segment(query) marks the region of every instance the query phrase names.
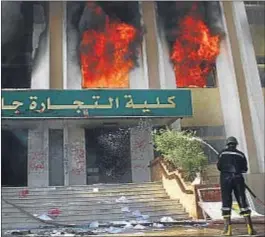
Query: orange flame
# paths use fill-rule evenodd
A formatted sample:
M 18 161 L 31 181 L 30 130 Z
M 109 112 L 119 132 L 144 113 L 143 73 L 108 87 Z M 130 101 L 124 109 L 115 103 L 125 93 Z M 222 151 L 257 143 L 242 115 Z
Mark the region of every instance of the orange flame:
M 216 58 L 219 54 L 220 40 L 220 36 L 212 36 L 209 29 L 203 21 L 199 18 L 194 16 L 189 15 L 184 17 L 180 23 L 179 30 L 179 36 L 174 43 L 173 48 L 171 55 L 171 59 L 174 65 L 175 74 L 177 87 L 206 87 L 206 80 L 207 76 L 211 71 Z
M 83 76 L 82 85 L 83 88 L 129 88 L 129 72 L 134 66 L 134 62 L 130 58 L 131 53 L 129 47 L 131 42 L 135 41 L 138 31 L 134 26 L 124 23 L 113 21 L 107 16 L 105 16 L 105 22 L 104 31 L 88 30 L 83 33 L 81 43 L 81 51 L 80 55 L 82 75 Z M 97 6 L 95 10 L 95 14 L 103 14 Z

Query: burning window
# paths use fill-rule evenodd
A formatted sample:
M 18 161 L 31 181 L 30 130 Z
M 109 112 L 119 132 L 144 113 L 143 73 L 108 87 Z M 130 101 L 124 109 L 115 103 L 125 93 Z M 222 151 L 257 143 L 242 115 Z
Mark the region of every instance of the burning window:
M 138 2 L 86 2 L 83 7 L 83 11 L 78 23 L 80 37 L 79 52 L 79 59 L 82 75 L 82 88 L 129 88 L 129 73 L 133 68 L 137 66 L 137 61 L 142 40 L 142 33 L 140 21 L 140 16 Z
M 220 51 L 220 42 L 224 32 L 220 23 L 220 16 L 221 14 L 218 2 L 186 2 L 182 1 L 172 2 L 161 2 L 157 2 L 157 7 L 159 18 L 162 22 L 166 37 L 170 50 L 170 58 L 174 69 L 177 87 L 206 87 L 208 83 L 209 77 L 212 77 L 215 66 L 215 61 Z

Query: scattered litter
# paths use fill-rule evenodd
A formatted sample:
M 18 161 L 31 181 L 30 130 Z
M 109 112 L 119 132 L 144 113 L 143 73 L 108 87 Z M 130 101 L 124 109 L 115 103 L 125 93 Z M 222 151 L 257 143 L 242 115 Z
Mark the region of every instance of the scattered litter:
M 147 223 L 151 224 L 148 220 L 144 220 L 140 219 L 141 220 L 137 220 L 137 224 L 149 224 Z
M 93 188 L 93 192 L 99 192 L 99 188 Z
M 107 232 L 112 234 L 116 234 L 122 232 L 122 229 L 120 228 L 110 227 L 106 229 Z
M 145 220 L 149 219 L 150 218 L 149 215 L 142 215 L 141 217 Z
M 128 201 L 126 197 L 123 196 L 117 199 L 116 200 L 117 203 L 127 203 Z
M 165 226 L 163 224 L 157 223 L 153 223 L 153 227 L 158 228 L 163 228 Z
M 175 220 L 171 217 L 162 217 L 160 220 L 160 222 L 175 222 Z
M 132 215 L 136 217 L 141 217 L 142 215 L 140 211 L 138 210 L 134 211 L 133 210 Z
M 42 214 L 40 215 L 36 215 L 38 216 L 34 215 L 34 216 L 38 217 L 36 218 L 46 221 L 53 221 L 53 219 L 46 214 Z
M 132 229 L 133 227 L 134 226 L 130 223 L 127 223 L 124 227 L 124 229 Z
M 112 221 L 111 223 L 114 225 L 125 225 L 129 223 L 130 222 L 124 221 Z
M 53 231 L 51 234 L 51 236 L 62 236 L 62 233 L 61 232 Z
M 91 231 L 93 232 L 91 233 L 98 234 L 106 233 L 108 231 L 105 229 L 96 229 Z
M 129 212 L 127 213 L 131 212 L 129 208 L 127 207 L 122 207 L 121 210 L 123 212 Z
M 95 222 L 91 222 L 89 226 L 89 228 L 98 228 L 99 226 L 99 222 L 97 221 L 93 221 Z
M 142 225 L 138 224 L 135 226 L 134 225 L 134 229 L 141 230 L 145 229 L 146 227 Z
M 130 223 L 132 224 L 136 224 L 139 223 L 135 220 L 130 220 Z

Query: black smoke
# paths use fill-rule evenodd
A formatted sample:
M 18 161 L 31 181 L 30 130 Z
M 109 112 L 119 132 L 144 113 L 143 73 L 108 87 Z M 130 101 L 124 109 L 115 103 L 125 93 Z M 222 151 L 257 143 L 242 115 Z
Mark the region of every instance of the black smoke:
M 222 37 L 224 36 L 224 30 L 221 22 L 221 10 L 220 5 L 218 1 L 160 1 L 155 4 L 157 4 L 157 9 L 159 22 L 164 29 L 167 41 L 171 50 L 173 45 L 175 41 L 178 36 L 178 30 L 181 19 L 182 19 L 191 12 L 193 6 L 195 3 L 197 8 L 196 12 L 198 12 L 202 18 L 202 19 L 208 27 L 213 35 L 218 35 Z

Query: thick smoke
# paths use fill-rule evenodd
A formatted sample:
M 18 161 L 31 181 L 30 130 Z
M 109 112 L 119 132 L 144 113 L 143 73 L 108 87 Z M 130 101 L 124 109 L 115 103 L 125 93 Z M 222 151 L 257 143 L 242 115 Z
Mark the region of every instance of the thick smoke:
M 191 12 L 192 8 L 196 5 L 197 9 L 196 12 L 198 12 L 202 18 L 202 19 L 208 27 L 213 35 L 218 35 L 222 37 L 224 36 L 224 30 L 222 26 L 221 19 L 221 12 L 220 5 L 218 1 L 201 1 L 197 2 L 187 1 L 158 1 L 157 4 L 157 8 L 159 19 L 163 26 L 167 40 L 169 44 L 170 50 L 171 50 L 175 41 L 178 36 L 178 27 L 182 19 Z

